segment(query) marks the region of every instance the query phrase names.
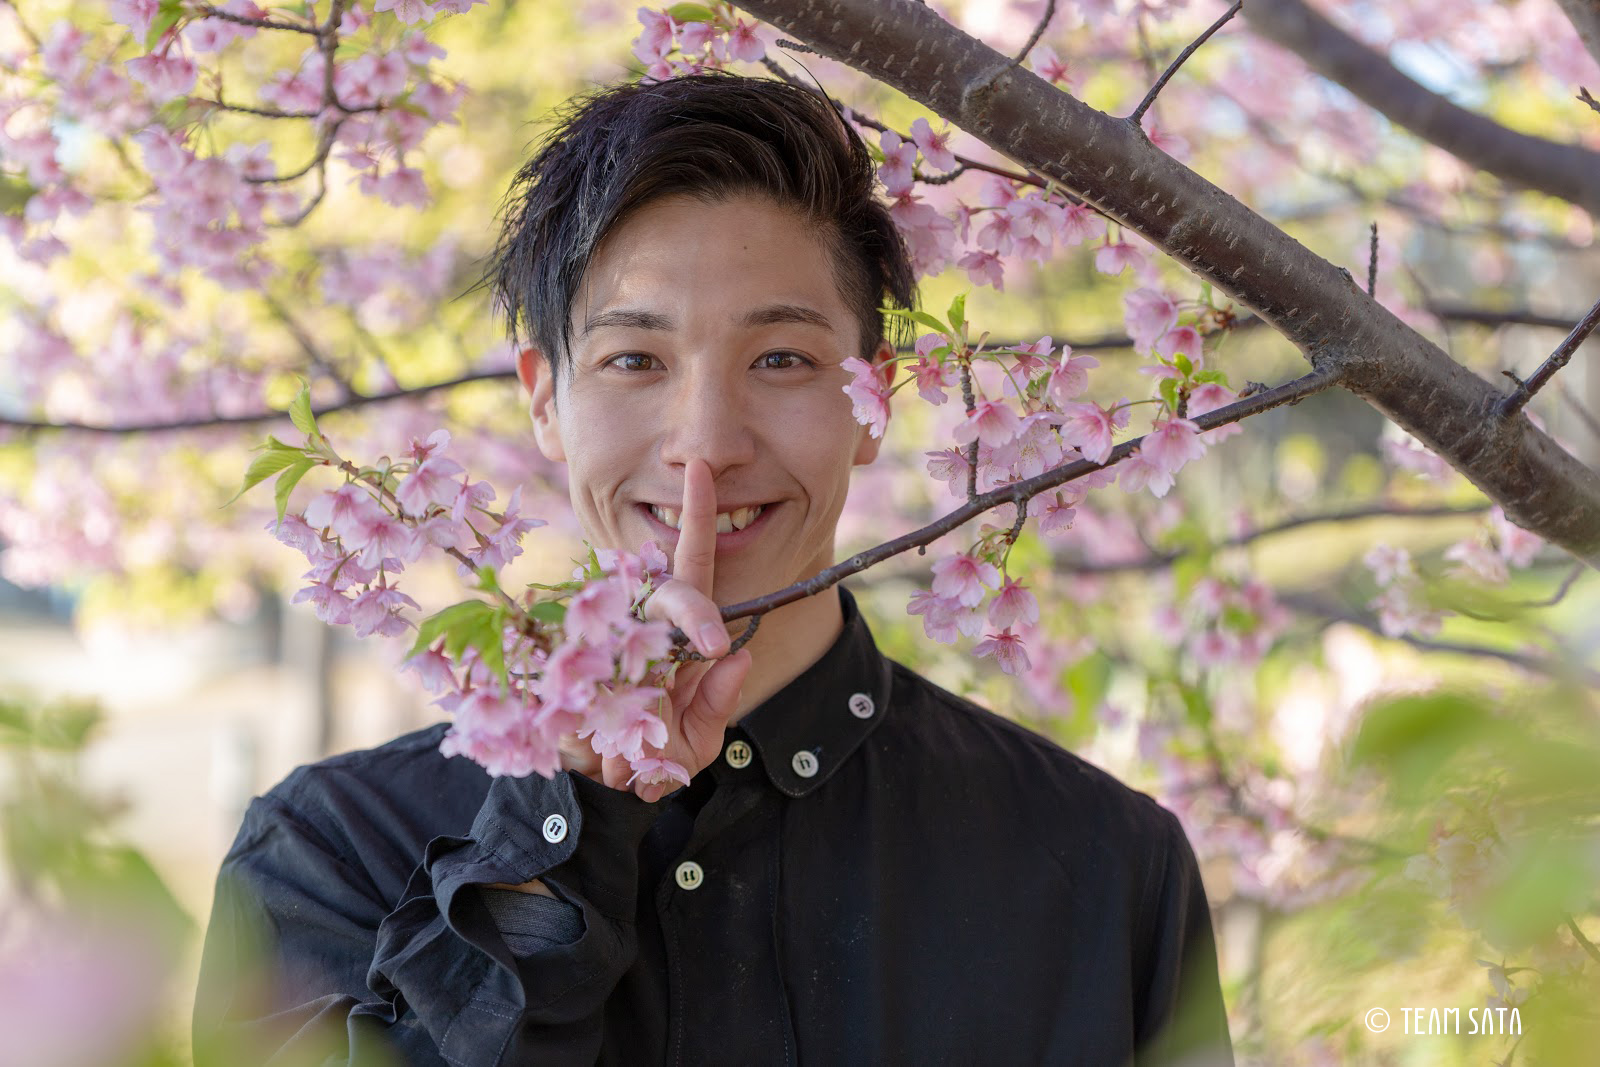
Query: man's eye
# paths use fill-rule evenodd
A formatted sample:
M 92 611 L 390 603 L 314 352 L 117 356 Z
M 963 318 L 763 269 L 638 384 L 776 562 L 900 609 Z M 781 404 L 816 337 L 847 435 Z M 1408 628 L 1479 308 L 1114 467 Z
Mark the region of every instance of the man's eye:
M 767 364 L 767 369 L 791 369 L 801 366 L 811 365 L 811 361 L 793 351 L 776 351 L 763 354 L 757 361 L 758 366 L 769 360 L 784 361 L 777 364 Z
M 654 357 L 643 353 L 625 353 L 612 359 L 607 363 L 628 371 L 645 371 L 650 370 Z

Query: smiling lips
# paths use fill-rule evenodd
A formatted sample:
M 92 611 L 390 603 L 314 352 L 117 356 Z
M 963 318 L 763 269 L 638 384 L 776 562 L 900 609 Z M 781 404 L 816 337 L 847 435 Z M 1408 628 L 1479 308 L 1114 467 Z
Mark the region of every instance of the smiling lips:
M 720 534 L 729 533 L 746 528 L 765 510 L 766 505 L 757 505 L 750 507 L 743 507 L 727 512 L 719 513 L 716 517 L 716 532 Z M 675 530 L 681 528 L 680 511 L 652 504 L 648 506 L 652 514 L 665 525 Z

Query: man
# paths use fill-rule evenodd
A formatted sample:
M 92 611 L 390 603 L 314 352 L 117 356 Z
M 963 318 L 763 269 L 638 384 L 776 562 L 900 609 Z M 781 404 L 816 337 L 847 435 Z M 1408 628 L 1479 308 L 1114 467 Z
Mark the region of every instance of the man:
M 627 768 L 570 739 L 556 778 L 490 779 L 478 766 L 438 754 L 443 725 L 301 769 L 253 804 L 220 876 L 196 1008 L 197 1060 L 414 1064 L 677 1063 L 1231 1063 L 1209 916 L 1195 860 L 1175 817 L 1052 743 L 947 692 L 879 654 L 850 594 L 836 587 L 769 613 L 746 649 L 734 653 L 716 607 L 786 586 L 828 566 L 852 466 L 873 461 L 880 443 L 851 417 L 845 358 L 889 358 L 879 307 L 912 301 L 908 256 L 873 188 L 872 162 L 859 140 L 819 97 L 779 82 L 706 75 L 606 90 L 578 106 L 517 178 L 492 276 L 515 335 L 532 341 L 519 364 L 540 450 L 569 467 L 572 503 L 592 544 L 635 549 L 652 537 L 670 552 L 674 576 L 648 601 L 647 614 L 682 627 L 708 661 L 681 669 L 670 698 L 668 755 L 691 770 L 692 784 L 662 798 L 663 785 L 627 787 Z

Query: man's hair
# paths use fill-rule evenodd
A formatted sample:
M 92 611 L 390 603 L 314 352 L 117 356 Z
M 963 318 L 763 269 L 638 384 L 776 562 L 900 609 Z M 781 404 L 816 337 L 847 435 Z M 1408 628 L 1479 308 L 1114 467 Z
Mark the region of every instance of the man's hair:
M 536 343 L 558 379 L 568 361 L 571 307 L 595 250 L 610 231 L 642 206 L 666 195 L 688 195 L 712 204 L 738 194 L 760 194 L 816 223 L 828 243 L 839 291 L 860 325 L 861 355 L 868 360 L 886 335 L 881 306 L 911 308 L 916 291 L 908 250 L 885 205 L 874 196 L 874 165 L 860 138 L 826 99 L 808 89 L 774 80 L 707 72 L 653 83 L 638 82 L 606 88 L 572 102 L 510 186 L 502 213 L 502 231 L 481 283 L 490 284 L 513 344 Z

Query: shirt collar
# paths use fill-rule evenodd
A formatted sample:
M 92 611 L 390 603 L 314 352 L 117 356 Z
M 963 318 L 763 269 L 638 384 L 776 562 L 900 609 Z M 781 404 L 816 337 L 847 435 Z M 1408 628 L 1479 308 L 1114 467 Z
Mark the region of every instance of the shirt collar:
M 841 585 L 838 590 L 844 623 L 840 635 L 822 657 L 767 700 L 746 714 L 727 734 L 730 741 L 746 738 L 774 787 L 792 797 L 803 797 L 827 781 L 888 712 L 892 662 L 881 655 L 851 593 Z M 717 760 L 718 771 L 727 771 L 726 759 Z

